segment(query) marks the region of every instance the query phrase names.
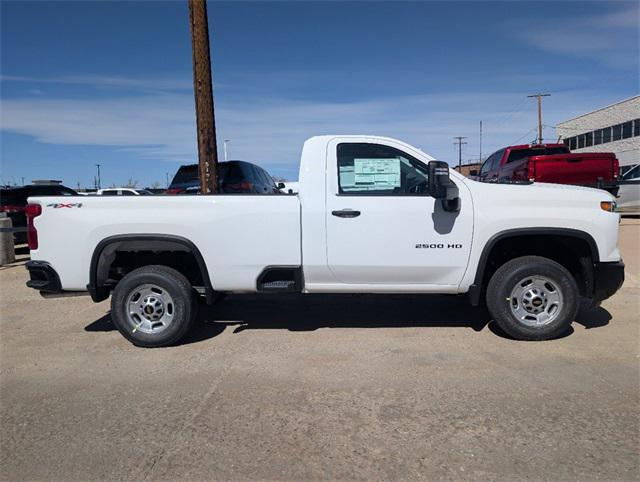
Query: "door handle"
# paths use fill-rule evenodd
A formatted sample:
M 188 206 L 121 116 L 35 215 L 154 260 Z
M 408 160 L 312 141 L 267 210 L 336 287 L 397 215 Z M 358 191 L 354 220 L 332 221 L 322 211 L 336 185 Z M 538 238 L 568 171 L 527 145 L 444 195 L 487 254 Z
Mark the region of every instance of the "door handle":
M 346 218 L 353 218 L 358 217 L 361 213 L 360 211 L 349 209 L 343 209 L 341 210 L 336 210 L 332 211 L 332 215 L 339 217 Z

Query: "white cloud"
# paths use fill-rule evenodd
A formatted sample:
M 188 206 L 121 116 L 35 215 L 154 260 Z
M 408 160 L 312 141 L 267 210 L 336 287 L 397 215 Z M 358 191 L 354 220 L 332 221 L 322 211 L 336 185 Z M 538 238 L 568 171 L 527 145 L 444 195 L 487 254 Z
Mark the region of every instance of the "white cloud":
M 229 147 L 231 157 L 257 162 L 264 165 L 283 167 L 297 164 L 302 144 L 309 136 L 326 134 L 366 134 L 390 136 L 405 140 L 437 158 L 449 161 L 457 159 L 452 136 L 463 135 L 470 137 L 463 159 L 478 157 L 477 136 L 480 118 L 484 121 L 484 153 L 515 141 L 527 142 L 534 139 L 535 103 L 523 93 L 452 93 L 394 97 L 347 103 L 294 101 L 283 99 L 249 99 L 230 105 L 222 98 L 216 104 L 218 139 L 232 139 Z M 33 136 L 39 143 L 109 146 L 119 148 L 136 158 L 185 162 L 193 162 L 196 158 L 195 118 L 192 94 L 171 93 L 160 95 L 144 95 L 106 99 L 43 99 L 31 98 L 2 100 L 1 107 L 0 129 Z M 596 94 L 586 91 L 577 91 L 569 94 L 555 95 L 545 101 L 545 124 L 551 124 L 620 99 L 613 94 Z
M 593 16 L 581 16 L 577 13 L 572 17 L 565 17 L 550 20 L 542 25 L 536 25 L 518 32 L 516 35 L 531 45 L 547 52 L 594 60 L 610 68 L 619 68 L 637 71 L 639 63 L 638 30 L 640 26 L 639 9 L 637 2 L 625 2 L 623 8 L 616 11 Z
M 98 75 L 74 75 L 50 77 L 35 77 L 12 75 L 0 75 L 0 81 L 5 82 L 12 82 L 46 84 L 57 84 L 90 86 L 95 88 L 124 89 L 152 92 L 159 91 L 176 91 L 189 90 L 193 88 L 192 78 L 157 76 L 145 78 L 137 77 L 112 76 Z

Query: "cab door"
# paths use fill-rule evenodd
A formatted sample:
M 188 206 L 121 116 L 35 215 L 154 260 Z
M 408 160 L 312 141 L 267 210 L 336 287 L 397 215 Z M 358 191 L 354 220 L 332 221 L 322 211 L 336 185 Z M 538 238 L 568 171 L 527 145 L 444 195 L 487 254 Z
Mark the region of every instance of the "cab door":
M 473 210 L 469 193 L 461 180 L 457 180 L 463 206 L 458 213 L 445 212 L 442 203 L 429 195 L 427 162 L 432 158 L 404 144 L 390 141 L 357 140 L 348 138 L 343 141 L 337 139 L 329 143 L 327 155 L 327 187 L 326 214 L 327 264 L 337 283 L 357 285 L 378 284 L 383 291 L 410 285 L 419 291 L 430 286 L 452 286 L 460 284 L 466 268 L 471 245 Z

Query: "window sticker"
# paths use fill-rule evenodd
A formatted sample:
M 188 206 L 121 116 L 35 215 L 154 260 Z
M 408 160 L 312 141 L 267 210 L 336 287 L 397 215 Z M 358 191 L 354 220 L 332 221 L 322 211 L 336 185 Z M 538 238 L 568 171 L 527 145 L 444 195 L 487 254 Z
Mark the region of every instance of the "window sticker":
M 400 165 L 400 158 L 389 158 L 385 159 L 377 158 L 354 158 L 353 174 L 347 171 L 343 172 L 341 168 L 341 180 L 343 188 L 348 186 L 344 181 L 343 174 L 345 175 L 347 182 L 351 181 L 351 175 L 353 175 L 353 185 L 349 185 L 350 190 L 390 190 L 401 186 Z
M 350 165 L 345 166 L 339 166 L 340 184 L 343 189 L 355 190 L 355 179 L 354 166 Z

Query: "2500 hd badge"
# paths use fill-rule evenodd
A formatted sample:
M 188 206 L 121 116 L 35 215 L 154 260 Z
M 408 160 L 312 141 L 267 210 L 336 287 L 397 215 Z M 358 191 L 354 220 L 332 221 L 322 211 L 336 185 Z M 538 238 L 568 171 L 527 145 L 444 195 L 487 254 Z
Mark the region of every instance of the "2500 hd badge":
M 425 243 L 423 244 L 419 243 L 415 245 L 415 249 L 460 249 L 464 246 L 461 244 L 453 243 L 449 243 L 445 245 L 444 243 Z

